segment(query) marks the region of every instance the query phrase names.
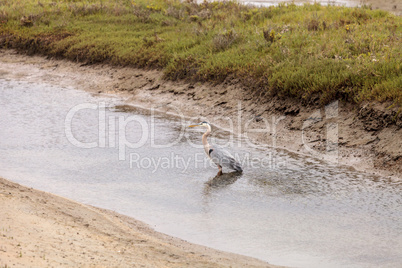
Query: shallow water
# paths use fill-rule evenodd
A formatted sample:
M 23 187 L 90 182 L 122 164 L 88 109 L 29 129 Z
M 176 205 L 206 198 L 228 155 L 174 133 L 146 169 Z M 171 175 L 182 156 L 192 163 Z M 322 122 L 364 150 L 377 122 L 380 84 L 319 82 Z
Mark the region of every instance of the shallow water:
M 247 165 L 243 174 L 229 174 L 214 180 L 217 170 L 207 163 L 202 149 L 190 144 L 201 145 L 201 130 L 192 129 L 181 132 L 188 122 L 160 114 L 151 117 L 150 112 L 124 106 L 124 100 L 109 96 L 92 96 L 88 93 L 69 88 L 60 88 L 50 85 L 0 79 L 0 176 L 25 185 L 57 194 L 85 203 L 117 211 L 148 223 L 157 230 L 196 243 L 269 261 L 274 264 L 302 267 L 396 267 L 402 263 L 402 236 L 401 183 L 355 171 L 350 168 L 327 164 L 311 158 L 268 148 L 252 148 L 248 146 L 235 146 L 232 150 L 243 159 L 265 159 L 264 167 Z M 93 104 L 101 109 L 78 109 L 67 126 L 69 110 L 82 103 Z M 145 143 L 138 148 L 118 148 L 124 138 L 132 143 Z M 98 142 L 95 148 L 81 148 L 70 142 Z M 113 134 L 124 132 L 118 127 L 129 118 L 124 137 Z M 228 133 L 222 132 L 214 142 L 223 143 L 228 137 Z M 74 139 L 67 140 L 66 129 L 70 126 Z M 103 115 L 102 102 L 108 107 Z M 184 133 L 180 139 L 176 140 L 180 133 Z M 234 146 L 240 141 L 233 139 Z M 103 117 L 107 122 L 103 128 Z

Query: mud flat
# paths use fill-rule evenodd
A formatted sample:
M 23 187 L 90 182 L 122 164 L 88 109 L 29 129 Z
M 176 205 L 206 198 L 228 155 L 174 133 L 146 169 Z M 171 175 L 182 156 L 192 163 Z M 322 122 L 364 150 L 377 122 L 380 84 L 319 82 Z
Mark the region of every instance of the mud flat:
M 19 54 L 12 50 L 1 50 L 0 55 L 0 78 L 28 79 L 31 81 L 49 83 L 61 86 L 70 86 L 97 94 L 118 94 L 125 97 L 129 103 L 146 108 L 155 108 L 163 112 L 181 115 L 192 118 L 192 121 L 207 120 L 215 125 L 245 136 L 255 143 L 285 149 L 302 154 L 311 155 L 335 163 L 350 165 L 361 171 L 400 178 L 402 173 L 402 113 L 398 113 L 398 107 L 390 107 L 390 103 L 363 103 L 359 105 L 337 102 L 325 107 L 314 105 L 302 106 L 298 101 L 275 98 L 268 100 L 250 92 L 238 83 L 235 78 L 231 78 L 221 84 L 175 82 L 163 80 L 161 72 L 153 70 L 142 70 L 124 67 L 115 67 L 108 65 L 86 65 L 63 60 L 56 60 L 38 56 L 28 56 Z M 263 128 L 262 132 L 254 131 Z M 336 127 L 333 132 L 330 127 Z M 328 149 L 335 148 L 335 152 Z

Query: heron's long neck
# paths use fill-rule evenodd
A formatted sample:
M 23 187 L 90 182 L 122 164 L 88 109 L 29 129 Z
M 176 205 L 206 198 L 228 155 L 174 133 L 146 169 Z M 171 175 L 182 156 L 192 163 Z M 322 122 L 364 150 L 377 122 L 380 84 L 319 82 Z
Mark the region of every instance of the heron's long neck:
M 211 128 L 209 125 L 207 131 L 203 134 L 202 138 L 202 142 L 204 146 L 204 149 L 207 155 L 209 155 L 210 146 L 208 142 L 207 138 L 210 134 L 211 132 Z

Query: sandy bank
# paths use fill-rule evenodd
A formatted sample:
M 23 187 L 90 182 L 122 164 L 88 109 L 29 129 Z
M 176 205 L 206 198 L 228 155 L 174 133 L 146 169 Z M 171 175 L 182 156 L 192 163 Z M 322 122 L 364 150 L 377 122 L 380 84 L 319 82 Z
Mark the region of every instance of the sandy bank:
M 139 221 L 105 210 L 80 204 L 64 198 L 23 186 L 0 178 L 0 267 L 274 267 L 264 262 L 239 255 L 227 253 L 188 243 L 182 240 L 158 233 Z

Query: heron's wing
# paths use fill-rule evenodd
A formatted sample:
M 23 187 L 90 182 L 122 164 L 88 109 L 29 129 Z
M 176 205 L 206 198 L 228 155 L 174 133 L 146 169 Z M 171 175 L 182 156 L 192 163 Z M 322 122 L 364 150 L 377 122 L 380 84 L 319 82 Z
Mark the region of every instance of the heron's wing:
M 238 163 L 231 153 L 225 149 L 221 147 L 217 146 L 213 145 L 215 146 L 212 146 L 212 150 L 209 155 L 214 163 L 223 167 L 229 168 L 238 171 L 242 171 L 242 167 L 241 167 L 240 163 Z

